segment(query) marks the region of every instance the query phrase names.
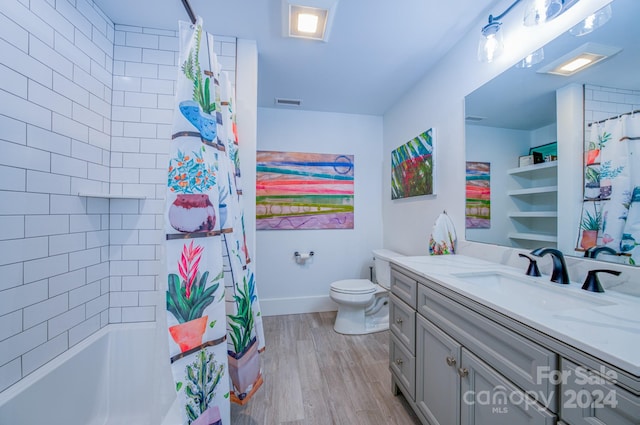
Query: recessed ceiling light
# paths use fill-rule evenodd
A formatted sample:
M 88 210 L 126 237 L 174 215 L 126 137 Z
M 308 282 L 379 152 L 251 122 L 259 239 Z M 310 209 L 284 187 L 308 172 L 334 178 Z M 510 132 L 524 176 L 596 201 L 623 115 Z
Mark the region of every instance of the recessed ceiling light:
M 594 43 L 586 43 L 581 46 L 538 70 L 537 73 L 546 73 L 563 76 L 569 76 L 581 71 L 602 61 L 620 52 L 622 49 L 614 46 L 610 46 Z
M 303 13 L 299 13 L 298 16 L 297 31 L 304 33 L 310 33 L 312 34 L 317 32 L 318 26 L 319 17 L 315 14 Z
M 283 36 L 288 37 L 305 38 L 327 42 L 332 21 L 335 14 L 335 10 L 338 0 L 282 0 Z

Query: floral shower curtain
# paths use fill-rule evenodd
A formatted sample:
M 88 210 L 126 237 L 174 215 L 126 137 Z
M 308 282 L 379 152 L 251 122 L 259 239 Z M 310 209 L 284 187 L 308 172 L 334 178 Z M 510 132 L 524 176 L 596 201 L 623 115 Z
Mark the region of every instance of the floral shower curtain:
M 180 50 L 173 129 L 169 155 L 165 222 L 167 266 L 168 270 L 166 300 L 170 360 L 179 404 L 182 408 L 184 423 L 199 425 L 230 425 L 230 401 L 245 404 L 262 383 L 259 355 L 265 349 L 261 316 L 245 235 L 237 135 L 234 111 L 234 93 L 227 75 L 220 71 L 213 48 L 213 36 L 203 31 L 200 17 L 195 24 L 180 22 Z
M 585 170 L 585 200 L 582 214 L 580 247 L 584 249 L 597 245 L 604 245 L 623 255 L 630 264 L 637 264 L 640 257 L 640 186 L 640 115 L 626 115 L 591 125 L 591 139 L 587 144 Z M 586 237 L 592 231 L 593 238 Z

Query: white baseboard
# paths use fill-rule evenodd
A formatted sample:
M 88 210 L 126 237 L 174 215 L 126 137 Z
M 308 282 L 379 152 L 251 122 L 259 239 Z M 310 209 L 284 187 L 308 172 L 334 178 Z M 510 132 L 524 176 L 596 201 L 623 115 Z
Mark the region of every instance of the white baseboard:
M 287 298 L 273 298 L 269 299 L 261 298 L 259 299 L 262 316 L 270 316 L 319 312 L 330 311 L 337 311 L 337 304 L 331 300 L 327 294 L 326 296 L 319 296 Z

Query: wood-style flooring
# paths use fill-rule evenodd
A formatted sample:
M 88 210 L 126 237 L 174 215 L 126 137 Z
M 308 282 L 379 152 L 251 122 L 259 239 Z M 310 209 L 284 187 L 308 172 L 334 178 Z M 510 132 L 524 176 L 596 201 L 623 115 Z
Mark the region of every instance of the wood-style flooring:
M 244 406 L 231 403 L 231 424 L 236 425 L 379 425 L 387 424 L 408 425 L 420 423 L 402 395 L 393 396 L 391 392 L 391 377 L 388 365 L 388 351 L 389 331 L 365 335 L 349 336 L 339 334 L 332 330 L 336 312 L 305 314 L 267 317 L 263 318 L 266 345 L 266 349 L 261 356 L 264 382 L 250 401 Z

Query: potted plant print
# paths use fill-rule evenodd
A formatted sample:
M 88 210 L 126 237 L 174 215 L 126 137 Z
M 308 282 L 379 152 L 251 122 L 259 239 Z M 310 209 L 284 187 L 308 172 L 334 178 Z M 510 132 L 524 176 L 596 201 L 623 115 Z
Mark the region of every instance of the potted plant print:
M 244 276 L 242 289 L 236 282 L 234 299 L 236 307 L 236 313 L 229 316 L 230 337 L 235 351 L 228 350 L 229 372 L 234 389 L 239 399 L 243 401 L 250 386 L 258 380 L 260 372 L 259 354 L 257 348 L 257 339 L 251 335 L 254 329 L 254 319 L 252 307 L 252 303 L 256 299 L 254 277 L 252 273 L 248 278 Z
M 585 186 L 584 195 L 585 199 L 595 199 L 599 198 L 600 194 L 600 172 L 598 167 L 588 166 L 585 171 Z
M 206 232 L 214 230 L 216 219 L 215 210 L 206 192 L 210 191 L 216 185 L 216 175 L 214 166 L 208 166 L 203 158 L 204 146 L 198 151 L 187 154 L 179 149 L 176 157 L 170 159 L 168 174 L 168 186 L 171 192 L 178 194 L 170 207 L 168 214 L 169 222 L 173 228 L 179 231 L 188 233 L 197 232 Z
M 203 348 L 198 354 L 195 362 L 186 367 L 186 380 L 185 393 L 189 399 L 185 407 L 188 419 L 190 425 L 221 425 L 222 423 L 218 406 L 214 405 L 210 405 L 215 396 L 215 390 L 224 373 L 224 365 L 218 365 L 214 359 L 214 355 L 206 352 Z
M 211 82 L 209 77 L 203 78 L 203 73 L 200 66 L 199 57 L 200 47 L 202 32 L 202 27 L 198 26 L 196 33 L 196 39 L 195 46 L 190 50 L 189 55 L 181 67 L 183 73 L 187 79 L 193 81 L 193 100 L 181 101 L 179 107 L 181 112 L 186 119 L 199 130 L 201 137 L 204 141 L 212 142 L 217 136 L 215 99 L 211 98 L 210 90 Z
M 208 316 L 203 315 L 204 311 L 214 300 L 214 295 L 219 286 L 218 282 L 206 288 L 209 272 L 205 271 L 201 276 L 199 269 L 199 265 L 201 258 L 203 246 L 196 246 L 192 242 L 188 245 L 184 244 L 178 267 L 179 275 L 172 273 L 168 275 L 168 289 L 166 293 L 167 310 L 175 317 L 179 324 L 170 327 L 169 331 L 175 342 L 179 345 L 181 352 L 185 352 L 202 344 L 202 337 L 206 328 Z
M 581 225 L 582 233 L 582 237 L 580 243 L 580 248 L 586 249 L 597 245 L 597 236 L 602 222 L 601 213 L 597 212 L 593 215 L 588 211 L 585 211 L 585 215 L 582 219 Z

